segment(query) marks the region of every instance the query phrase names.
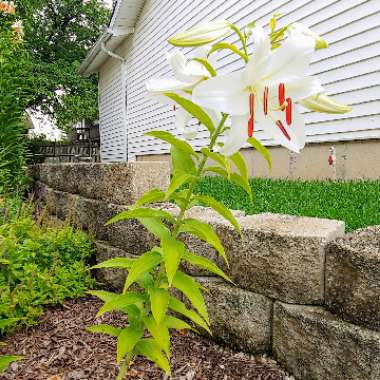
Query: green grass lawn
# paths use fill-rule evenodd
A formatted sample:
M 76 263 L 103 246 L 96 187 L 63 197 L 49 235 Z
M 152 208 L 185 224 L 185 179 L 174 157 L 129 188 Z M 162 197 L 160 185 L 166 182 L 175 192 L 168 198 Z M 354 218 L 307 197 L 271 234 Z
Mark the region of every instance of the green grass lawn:
M 231 209 L 243 210 L 248 214 L 267 212 L 336 219 L 345 221 L 347 232 L 355 229 L 372 225 L 380 224 L 380 181 L 329 181 L 325 182 L 319 181 L 302 181 L 255 179 L 251 180 L 251 186 L 253 190 L 254 198 L 252 204 L 243 190 L 223 179 L 216 177 L 205 177 L 197 185 L 196 190 L 197 194 L 211 195 Z

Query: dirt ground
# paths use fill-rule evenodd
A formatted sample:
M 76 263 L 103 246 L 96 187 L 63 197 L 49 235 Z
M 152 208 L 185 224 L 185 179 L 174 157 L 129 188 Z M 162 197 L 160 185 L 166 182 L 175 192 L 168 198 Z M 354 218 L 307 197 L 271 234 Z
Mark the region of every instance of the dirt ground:
M 117 366 L 115 360 L 115 339 L 106 336 L 87 332 L 84 328 L 100 321 L 93 318 L 101 304 L 97 299 L 89 297 L 81 299 L 69 301 L 61 307 L 47 310 L 38 326 L 30 329 L 20 331 L 5 338 L 6 346 L 0 349 L 0 353 L 23 355 L 26 359 L 12 364 L 6 373 L 0 376 L 1 380 L 115 380 L 117 373 Z M 290 379 L 273 359 L 261 356 L 250 356 L 246 354 L 236 352 L 189 332 L 181 334 L 177 333 L 173 334 L 172 339 L 173 353 L 171 363 L 173 370 L 171 380 L 281 380 Z M 142 358 L 138 358 L 133 362 L 126 379 L 169 380 L 155 365 Z M 102 323 L 113 323 L 118 326 L 123 323 L 122 318 L 115 313 L 101 318 Z

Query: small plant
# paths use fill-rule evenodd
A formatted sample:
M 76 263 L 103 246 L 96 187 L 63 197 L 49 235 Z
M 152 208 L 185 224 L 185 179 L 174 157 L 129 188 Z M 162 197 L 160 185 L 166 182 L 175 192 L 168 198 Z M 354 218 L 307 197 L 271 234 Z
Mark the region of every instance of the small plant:
M 128 219 L 136 219 L 160 240 L 160 245 L 143 254 L 138 259 L 116 258 L 100 264 L 95 268 L 122 268 L 128 272 L 122 294 L 100 291 L 90 292 L 105 301 L 97 316 L 116 310 L 128 315 L 128 326 L 121 328 L 102 324 L 89 327 L 91 332 L 108 334 L 117 338 L 117 362 L 120 366 L 118 379 L 124 379 L 129 365 L 136 355 L 142 355 L 153 361 L 168 374 L 170 373 L 170 329 L 204 329 L 210 333 L 210 321 L 203 295 L 204 287 L 181 269 L 182 261 L 208 271 L 230 282 L 230 278 L 212 261 L 189 251 L 181 239 L 182 234 L 190 234 L 214 247 L 228 265 L 227 255 L 219 238 L 211 226 L 188 216 L 188 209 L 199 202 L 214 209 L 240 232 L 239 225 L 230 211 L 211 196 L 196 195 L 194 191 L 196 183 L 204 174 L 211 173 L 219 175 L 243 188 L 252 200 L 247 167 L 239 149 L 248 143 L 260 152 L 271 166 L 271 160 L 267 150 L 254 136 L 256 122 L 281 145 L 297 152 L 305 145 L 305 133 L 302 119 L 295 106 L 296 101 L 318 112 L 348 112 L 350 107 L 337 104 L 321 92 L 322 88 L 317 78 L 307 76 L 305 72 L 309 64 L 311 54 L 315 48 L 323 48 L 328 45 L 310 30 L 298 24 L 277 28 L 277 15 L 271 19 L 269 35 L 252 23 L 243 32 L 225 20 L 205 24 L 170 38 L 169 43 L 182 47 L 201 47 L 189 62 L 179 51 L 167 55 L 176 78 L 148 80 L 147 89 L 154 98 L 173 107 L 176 115 L 176 126 L 188 139 L 197 135 L 197 128 L 188 124 L 193 117 L 209 132 L 209 145 L 196 152 L 190 144 L 165 131 L 151 131 L 148 136 L 160 139 L 170 144 L 173 175 L 167 191 L 153 189 L 145 194 L 132 206 L 109 221 L 113 223 Z M 214 53 L 225 49 L 241 58 L 246 66 L 242 70 L 222 76 L 218 75 L 213 63 Z M 146 204 L 172 200 L 180 210 L 176 215 L 156 208 L 149 208 Z M 232 32 L 238 36 L 241 46 L 215 41 Z M 177 289 L 187 300 L 190 307 L 175 293 Z M 253 52 L 249 53 L 247 43 L 253 41 Z
M 18 201 L 3 200 L 3 206 L 0 205 L 0 211 L 3 215 L 0 223 L 0 321 L 7 320 L 7 324 L 1 327 L 2 332 L 6 332 L 17 326 L 31 326 L 36 324 L 38 318 L 43 312 L 43 306 L 51 304 L 60 304 L 67 298 L 73 298 L 84 295 L 87 289 L 92 286 L 92 281 L 85 262 L 92 255 L 92 243 L 84 233 L 67 226 L 59 229 L 43 227 L 31 217 L 33 209 L 30 205 L 20 206 Z M 18 211 L 13 210 L 16 204 L 20 207 Z

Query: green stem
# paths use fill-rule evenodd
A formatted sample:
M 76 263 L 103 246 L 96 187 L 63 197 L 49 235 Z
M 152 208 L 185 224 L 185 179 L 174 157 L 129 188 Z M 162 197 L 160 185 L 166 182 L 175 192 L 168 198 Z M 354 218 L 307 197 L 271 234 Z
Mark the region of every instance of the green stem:
M 207 161 L 207 156 L 203 153 L 203 158 L 199 164 L 196 175 L 196 179 L 191 183 L 187 191 L 185 202 L 181 205 L 179 214 L 177 218 L 174 230 L 174 234 L 177 238 L 179 231 L 179 229 L 184 218 L 185 213 L 189 206 L 194 189 L 195 185 L 198 180 L 202 175 Z M 211 137 L 208 147 L 209 151 L 213 149 L 228 117 L 228 114 L 224 114 L 218 126 L 215 131 Z
M 118 375 L 116 380 L 124 380 L 131 361 L 132 360 L 132 356 L 131 355 L 127 355 L 123 363 L 120 367 Z

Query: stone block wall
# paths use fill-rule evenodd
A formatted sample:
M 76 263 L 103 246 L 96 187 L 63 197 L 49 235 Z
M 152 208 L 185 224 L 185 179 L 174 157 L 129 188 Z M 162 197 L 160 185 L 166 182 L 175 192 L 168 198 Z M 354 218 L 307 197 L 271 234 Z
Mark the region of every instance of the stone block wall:
M 238 236 L 230 225 L 208 208 L 196 207 L 189 211 L 189 216 L 198 217 L 213 226 L 223 243 L 230 260 L 230 268 L 226 267 L 213 248 L 189 235 L 181 237 L 191 251 L 215 260 L 231 277 L 235 285 L 231 285 L 189 266 L 182 268 L 204 283 L 209 290 L 205 295 L 209 308 L 213 337 L 222 343 L 247 352 L 271 354 L 298 379 L 313 380 L 345 379 L 368 380 L 380 379 L 380 227 L 373 227 L 344 235 L 344 222 L 331 220 L 271 214 L 245 216 L 240 210 L 234 213 L 242 227 L 242 237 Z M 169 166 L 163 162 L 137 162 L 125 164 L 82 164 L 42 165 L 35 168 L 36 189 L 48 212 L 61 218 L 70 218 L 89 231 L 96 240 L 98 262 L 118 256 L 135 257 L 157 244 L 156 239 L 137 221 L 125 221 L 105 228 L 104 222 L 133 202 L 145 191 L 153 187 L 165 188 L 169 181 Z M 121 288 L 126 274 L 119 270 L 106 270 L 97 272 L 98 278 L 110 287 Z M 163 204 L 157 206 L 173 213 L 178 211 L 174 205 Z

